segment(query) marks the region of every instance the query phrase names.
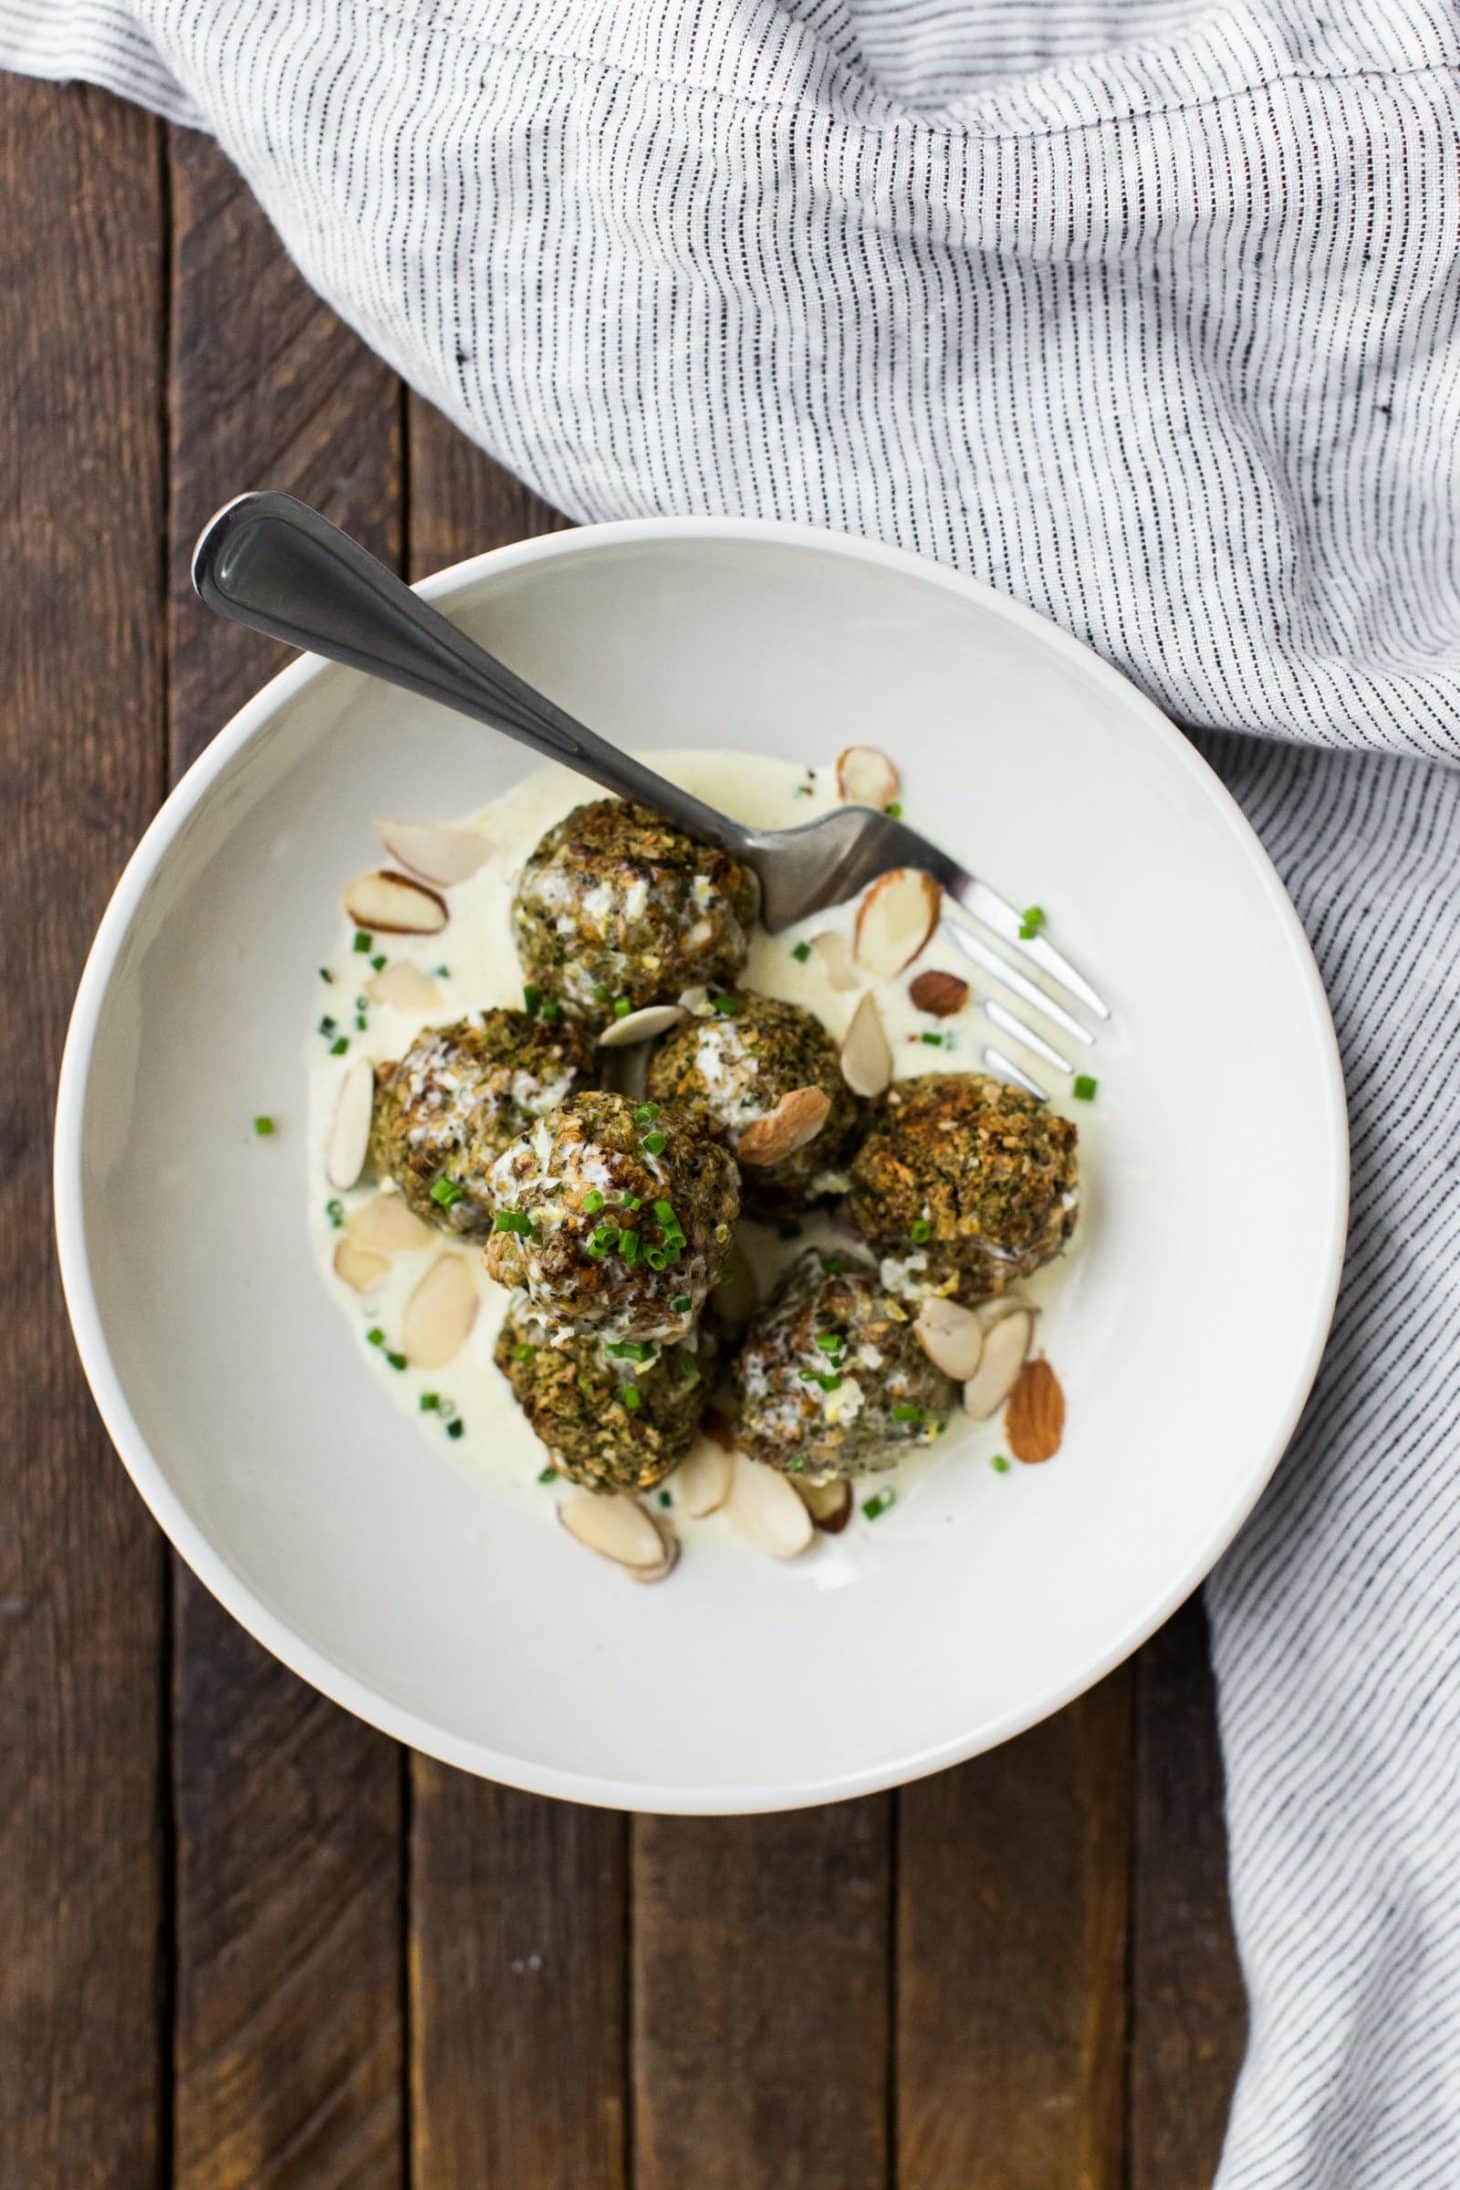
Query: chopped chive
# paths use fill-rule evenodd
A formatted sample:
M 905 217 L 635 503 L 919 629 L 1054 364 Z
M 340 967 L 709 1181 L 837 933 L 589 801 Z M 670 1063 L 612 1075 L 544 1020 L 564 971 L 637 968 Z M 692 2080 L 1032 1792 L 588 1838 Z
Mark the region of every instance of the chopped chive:
M 1019 930 L 1020 939 L 1027 940 L 1033 939 L 1045 925 L 1047 916 L 1043 908 L 1037 905 L 1030 905 L 1022 914 Z
M 619 1252 L 626 1266 L 631 1268 L 635 1266 L 640 1256 L 642 1245 L 639 1233 L 632 1230 L 626 1230 L 619 1235 Z
M 619 1342 L 605 1342 L 604 1352 L 613 1358 L 629 1359 L 641 1365 L 655 1359 L 656 1349 L 652 1343 L 641 1341 L 623 1341 Z
M 666 1136 L 664 1132 L 656 1128 L 644 1136 L 641 1144 L 648 1155 L 655 1156 L 661 1154 L 666 1145 Z
M 593 992 L 595 1000 L 600 1003 L 610 1003 L 612 999 L 610 990 L 602 984 L 597 984 Z
M 662 1228 L 673 1230 L 679 1228 L 673 1205 L 663 1199 L 654 1201 L 653 1207 L 654 1213 Z
M 905 1403 L 894 1406 L 891 1411 L 893 1421 L 901 1423 L 914 1423 L 922 1420 L 924 1410 L 916 1404 Z
M 837 1373 L 824 1373 L 808 1369 L 803 1369 L 798 1372 L 801 1380 L 818 1385 L 824 1392 L 832 1392 L 839 1388 L 843 1378 Z
M 442 978 L 450 978 L 450 968 L 447 964 L 442 964 L 433 969 L 436 976 Z
M 650 1102 L 644 1102 L 636 1107 L 633 1114 L 635 1123 L 641 1125 L 652 1125 L 660 1113 L 658 1103 Z
M 619 1396 L 624 1407 L 630 1412 L 637 1411 L 642 1403 L 642 1395 L 637 1384 L 630 1383 L 624 1385 L 620 1391 Z
M 670 1302 L 671 1311 L 678 1314 L 685 1314 L 690 1312 L 693 1306 L 692 1297 L 687 1294 L 680 1294 L 673 1297 Z
M 538 985 L 531 983 L 524 985 L 523 996 L 523 1008 L 529 1017 L 535 1017 L 538 1013 L 542 999 L 542 992 Z
M 822 1259 L 822 1267 L 824 1275 L 833 1276 L 841 1274 L 844 1268 L 844 1264 L 841 1257 L 834 1255 L 825 1255 Z
M 803 964 L 809 961 L 811 954 L 811 946 L 809 942 L 803 940 L 794 947 L 792 953 L 795 960 Z
M 334 1017 L 329 1015 L 323 1015 L 318 1024 L 318 1032 L 325 1037 L 333 1036 L 337 1030 L 338 1023 Z
M 385 1343 L 385 1332 L 378 1326 L 368 1330 L 366 1334 L 367 1342 L 376 1347 L 383 1347 Z
M 923 1031 L 920 1037 L 922 1043 L 931 1046 L 943 1047 L 944 1037 L 937 1032 Z
M 494 1220 L 494 1230 L 501 1232 L 512 1233 L 521 1236 L 531 1235 L 533 1229 L 532 1221 L 525 1213 L 509 1210 L 497 1211 Z
M 536 1478 L 536 1482 L 540 1485 L 549 1485 L 554 1483 L 559 1479 L 556 1469 L 550 1465 L 541 1470 Z
M 368 1001 L 365 995 L 361 994 L 356 996 L 354 1003 L 354 1009 L 358 1012 L 365 1012 L 368 1008 Z
M 465 1190 L 455 1181 L 443 1175 L 434 1182 L 429 1190 L 429 1198 L 444 1210 L 449 1210 L 464 1197 Z
M 902 819 L 903 809 L 902 804 L 898 801 L 892 801 L 883 809 L 889 818 Z
M 419 1411 L 426 1412 L 439 1412 L 440 1406 L 440 1395 L 432 1390 L 420 1394 L 418 1402 Z
M 355 1019 L 356 1030 L 362 1032 L 366 1031 L 367 1025 L 367 1019 L 364 1013 L 357 1013 Z
M 896 1493 L 890 1489 L 878 1493 L 864 1503 L 862 1509 L 864 1516 L 870 1521 L 875 1521 L 887 1512 L 896 1502 Z
M 450 1420 L 447 1424 L 447 1435 L 454 1440 L 460 1438 L 464 1432 L 464 1424 L 461 1418 L 457 1417 Z
M 329 1053 L 333 1056 L 340 1056 L 346 1053 L 349 1047 L 349 1039 L 345 1036 L 340 1036 L 331 1044 Z
M 1010 1462 L 1003 1453 L 992 1455 L 991 1464 L 994 1471 L 1002 1474 L 1010 1471 Z
M 668 1267 L 671 1257 L 665 1248 L 656 1246 L 645 1250 L 643 1258 L 650 1268 L 660 1273 Z
M 557 999 L 548 998 L 543 1001 L 541 1008 L 541 1016 L 544 1021 L 554 1021 L 562 1017 L 562 1005 Z
M 339 1229 L 343 1223 L 344 1215 L 343 1203 L 337 1197 L 326 1202 L 326 1214 L 332 1228 Z
M 658 1503 L 661 1508 L 668 1509 L 672 1507 L 672 1499 L 670 1493 L 666 1491 L 660 1491 L 658 1495 Z
M 582 1206 L 585 1212 L 590 1215 L 596 1214 L 605 1206 L 605 1198 L 602 1192 L 596 1189 L 592 1189 L 585 1195 Z
M 627 1194 L 620 1197 L 622 1209 L 629 1212 L 638 1212 L 642 1206 L 641 1198 L 631 1194 Z
M 615 1018 L 623 1018 L 628 1016 L 632 1008 L 630 1001 L 627 997 L 621 996 L 613 1000 L 612 1011 Z
M 363 955 L 370 953 L 373 942 L 373 936 L 367 932 L 356 930 L 353 939 L 353 950 L 357 953 Z
M 272 1116 L 265 1114 L 260 1114 L 253 1119 L 253 1130 L 258 1137 L 269 1137 L 273 1135 L 276 1129 L 276 1121 Z
M 318 970 L 319 978 L 328 983 L 333 983 L 335 977 L 332 971 L 328 967 L 321 966 Z
M 512 1346 L 512 1359 L 519 1363 L 525 1363 L 534 1359 L 537 1351 L 536 1346 L 524 1341 Z
M 909 1228 L 909 1236 L 914 1244 L 924 1244 L 931 1238 L 933 1229 L 932 1222 L 924 1217 L 913 1221 Z
M 457 1408 L 455 1402 L 444 1395 L 439 1400 L 438 1411 L 444 1422 L 456 1416 Z
M 1091 1101 L 1095 1098 L 1098 1086 L 1097 1078 L 1087 1075 L 1078 1075 L 1073 1082 L 1073 1094 L 1075 1098 L 1084 1101 Z
M 829 1355 L 840 1355 L 845 1349 L 845 1339 L 836 1332 L 821 1332 L 816 1334 L 814 1343 L 819 1350 Z
M 384 969 L 388 962 L 387 954 L 383 953 L 377 953 L 371 957 L 372 968 L 378 973 Z
M 796 1239 L 802 1236 L 802 1227 L 795 1219 L 787 1219 L 777 1224 L 777 1237 L 784 1241 Z
M 739 996 L 729 992 L 722 992 L 711 996 L 710 1000 L 712 1008 L 716 1013 L 727 1016 L 737 1015 L 741 1009 L 741 1000 Z

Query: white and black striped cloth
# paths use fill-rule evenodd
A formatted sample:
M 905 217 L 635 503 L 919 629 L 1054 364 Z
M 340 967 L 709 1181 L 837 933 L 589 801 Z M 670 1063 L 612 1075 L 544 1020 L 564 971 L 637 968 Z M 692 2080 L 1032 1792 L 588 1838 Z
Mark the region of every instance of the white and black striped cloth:
M 1460 13 L 1438 0 L 583 0 L 0 0 L 0 65 L 95 80 L 214 133 L 254 187 L 306 275 L 406 377 L 560 509 L 586 519 L 664 511 L 754 511 L 882 536 L 955 564 L 1035 604 L 1118 662 L 1197 735 L 1246 806 L 1288 881 L 1325 970 L 1347 1068 L 1356 1160 L 1353 1239 L 1334 1341 L 1302 1431 L 1271 1495 L 1211 1585 L 1229 1787 L 1236 1913 L 1253 2025 L 1220 2181 L 1228 2187 L 1460 2185 L 1460 1039 L 1460 778 Z

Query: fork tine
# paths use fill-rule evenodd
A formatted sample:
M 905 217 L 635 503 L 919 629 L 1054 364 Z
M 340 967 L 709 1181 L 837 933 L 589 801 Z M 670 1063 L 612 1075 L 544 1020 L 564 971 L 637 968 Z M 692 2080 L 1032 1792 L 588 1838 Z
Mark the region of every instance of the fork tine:
M 1015 1083 L 1040 1100 L 1048 1101 L 1048 1092 L 1002 1052 L 993 1046 L 986 1046 L 983 1052 L 984 1062 L 1000 1077 Z
M 997 978 L 1013 993 L 1083 1044 L 1089 1047 L 1094 1041 L 1092 1034 L 1061 1005 L 961 922 L 947 920 L 943 929 L 970 960 Z
M 1043 968 L 1099 1018 L 1109 1018 L 1109 1008 L 1081 973 L 1041 935 L 1028 940 L 1021 937 L 1022 915 L 987 885 L 971 877 L 953 891 L 964 909 Z
M 994 997 L 986 997 L 981 1000 L 981 1007 L 986 1017 L 996 1026 L 1013 1037 L 1035 1054 L 1067 1076 L 1073 1075 L 1074 1065 L 1040 1035 Z

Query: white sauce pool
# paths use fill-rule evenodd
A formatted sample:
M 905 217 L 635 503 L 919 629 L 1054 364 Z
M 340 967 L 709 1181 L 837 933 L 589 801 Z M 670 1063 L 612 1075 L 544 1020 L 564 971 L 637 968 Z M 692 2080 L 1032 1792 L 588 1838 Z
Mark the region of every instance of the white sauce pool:
M 377 935 L 368 954 L 354 949 L 355 925 L 344 918 L 315 985 L 316 1011 L 308 1042 L 309 1229 L 320 1278 L 355 1331 L 368 1372 L 433 1449 L 488 1480 L 529 1485 L 547 1464 L 547 1452 L 527 1425 L 491 1355 L 508 1295 L 484 1275 L 479 1244 L 435 1236 L 423 1247 L 394 1255 L 386 1272 L 362 1294 L 341 1281 L 332 1264 L 353 1216 L 380 1195 L 373 1181 L 339 1195 L 326 1182 L 325 1149 L 343 1075 L 361 1055 L 376 1063 L 399 1058 L 421 1030 L 493 1006 L 521 1006 L 523 982 L 511 928 L 510 906 L 523 862 L 549 827 L 596 793 L 582 778 L 554 766 L 538 770 L 497 801 L 449 825 L 480 833 L 491 849 L 478 873 L 446 892 L 449 922 L 438 936 Z M 934 1020 L 911 1005 L 906 990 L 913 973 L 934 967 L 966 972 L 960 953 L 936 934 L 909 973 L 844 992 L 832 986 L 819 951 L 798 962 L 796 943 L 835 928 L 851 936 L 856 900 L 773 937 L 757 930 L 742 980 L 745 988 L 805 1006 L 839 1042 L 864 991 L 874 993 L 900 1079 L 931 1071 L 981 1070 L 984 1043 L 1005 1040 L 972 1002 L 950 1019 Z M 810 775 L 796 764 L 723 752 L 684 752 L 651 756 L 667 778 L 745 823 L 771 827 L 797 826 L 841 804 L 830 765 Z M 442 1253 L 463 1256 L 478 1288 L 479 1308 L 470 1336 L 450 1366 L 432 1371 L 396 1368 L 407 1301 L 425 1273 Z M 809 1243 L 848 1237 L 821 1215 L 801 1219 L 801 1237 L 783 1242 L 769 1227 L 745 1223 L 740 1234 L 765 1296 L 777 1270 Z M 432 983 L 430 1002 L 408 1012 L 370 1000 L 373 956 L 410 964 Z M 1002 1444 L 1001 1424 L 970 1424 L 960 1414 L 935 1449 L 938 1465 L 988 1457 Z M 858 1499 L 897 1484 L 903 1473 L 930 1465 L 931 1452 L 867 1479 Z M 1020 1291 L 1022 1298 L 1048 1303 L 1070 1251 Z M 362 864 L 390 864 L 375 847 L 362 847 Z M 435 1394 L 445 1408 L 422 1411 L 422 1396 Z M 684 1525 L 696 1530 L 722 1525 L 718 1518 Z M 364 1030 L 356 1025 L 359 998 L 366 1001 Z M 324 1016 L 337 1022 L 332 1033 L 318 1031 Z M 330 1202 L 340 1205 L 341 1225 L 330 1220 Z M 343 1037 L 349 1048 L 337 1057 L 331 1047 Z

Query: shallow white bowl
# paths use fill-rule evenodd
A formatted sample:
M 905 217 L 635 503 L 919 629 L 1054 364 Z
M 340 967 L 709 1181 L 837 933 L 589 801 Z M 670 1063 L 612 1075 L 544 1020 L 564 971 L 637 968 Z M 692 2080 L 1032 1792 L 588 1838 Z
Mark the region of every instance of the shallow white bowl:
M 405 1741 L 476 1772 L 553 1795 L 659 1811 L 772 1810 L 874 1790 L 970 1756 L 1047 1714 L 1117 1664 L 1194 1588 L 1238 1529 L 1281 1455 L 1315 1373 L 1335 1297 L 1346 1219 L 1346 1118 L 1330 1017 L 1305 939 L 1266 856 L 1225 791 L 1180 735 L 1117 674 L 1056 628 L 976 585 L 897 552 L 796 527 L 695 520 L 628 523 L 545 537 L 462 564 L 422 589 L 521 671 L 611 737 L 640 748 L 723 745 L 824 763 L 849 742 L 882 744 L 903 760 L 913 812 L 1015 901 L 1040 900 L 1115 1006 L 1094 1062 L 1101 1093 L 1082 1118 L 1088 1198 L 1078 1255 L 1045 1337 L 1070 1396 L 1067 1448 L 1055 1463 L 1002 1476 L 949 1445 L 885 1521 L 860 1527 L 848 1555 L 782 1567 L 737 1545 L 695 1545 L 668 1586 L 641 1590 L 570 1544 L 529 1501 L 499 1496 L 424 1446 L 373 1386 L 312 1266 L 304 1223 L 302 1038 L 342 879 L 358 869 L 380 812 L 455 813 L 505 789 L 531 757 L 460 718 L 311 659 L 286 669 L 223 732 L 163 808 L 121 880 L 84 974 L 65 1056 L 57 1123 L 57 1220 L 67 1296 L 86 1371 L 117 1449 L 157 1519 L 198 1576 L 258 1639 L 320 1690 Z M 256 1141 L 248 1122 L 260 1110 L 284 1116 L 278 1140 Z

